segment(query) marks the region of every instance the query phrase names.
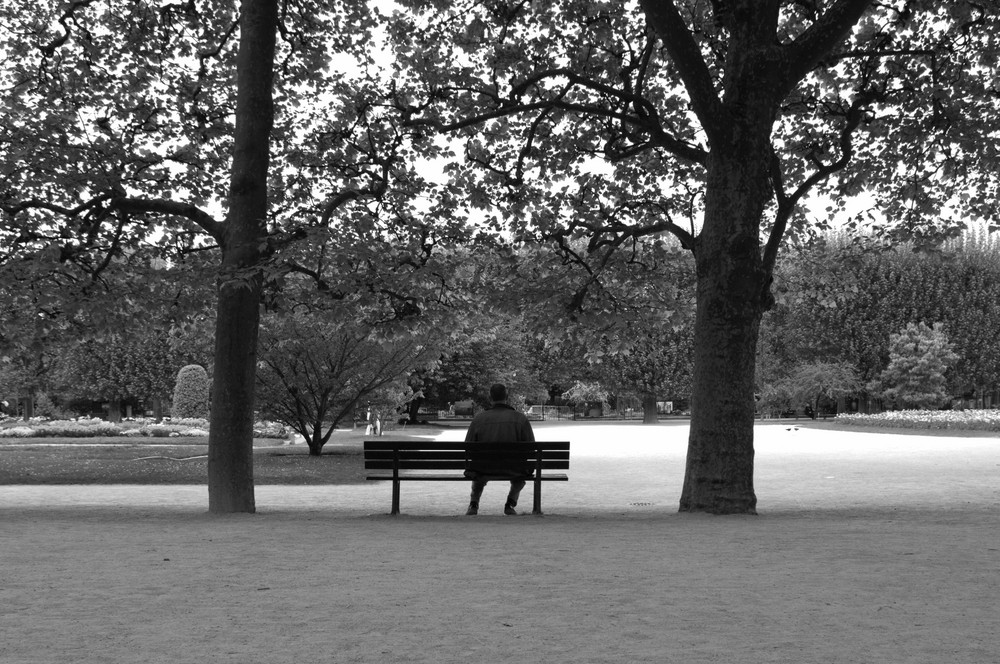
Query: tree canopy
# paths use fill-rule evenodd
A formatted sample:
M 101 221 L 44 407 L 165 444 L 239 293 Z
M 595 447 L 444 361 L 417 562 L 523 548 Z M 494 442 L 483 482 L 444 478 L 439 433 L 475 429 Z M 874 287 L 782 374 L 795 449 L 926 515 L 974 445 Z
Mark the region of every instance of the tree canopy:
M 836 234 L 818 245 L 790 255 L 777 276 L 778 305 L 764 323 L 760 375 L 761 384 L 778 382 L 789 377 L 789 370 L 804 361 L 846 362 L 854 366 L 865 384 L 878 379 L 889 363 L 891 337 L 911 324 L 943 324 L 958 359 L 949 373 L 948 393 L 976 398 L 1000 386 L 1000 350 L 996 343 L 996 330 L 1000 328 L 1000 304 L 993 295 L 1000 287 L 1000 269 L 996 241 L 978 231 L 947 242 L 934 252 L 915 252 L 912 243 L 887 248 L 872 235 L 853 243 Z
M 367 403 L 390 391 L 406 393 L 406 379 L 410 372 L 432 366 L 437 362 L 447 335 L 440 333 L 401 333 L 386 337 L 384 331 L 355 317 L 334 315 L 330 312 L 308 314 L 294 313 L 268 317 L 263 325 L 257 384 L 263 413 L 289 426 L 305 438 L 311 454 L 318 456 L 336 428 Z
M 396 127 L 371 80 L 331 66 L 331 55 L 352 51 L 364 66 L 374 20 L 364 3 L 330 6 L 308 0 L 280 4 L 274 0 L 201 0 L 178 4 L 140 1 L 118 5 L 80 1 L 56 5 L 8 1 L 1 10 L 5 123 L 0 133 L 3 270 L 29 274 L 32 310 L 69 291 L 69 286 L 44 289 L 44 282 L 71 284 L 88 297 L 123 257 L 145 255 L 146 249 L 171 262 L 202 252 L 214 255 L 218 302 L 209 462 L 209 494 L 211 511 L 253 511 L 252 460 L 253 381 L 259 311 L 264 292 L 290 274 L 303 276 L 332 297 L 358 296 L 353 266 L 386 279 L 422 269 L 440 236 L 464 221 L 430 227 L 411 214 L 405 202 L 429 188 L 411 160 L 414 132 Z M 298 242 L 311 245 L 310 262 L 282 251 Z M 401 313 L 412 313 L 421 297 L 398 292 Z M 336 249 L 362 247 L 369 253 L 340 255 Z M 440 280 L 428 298 L 441 299 Z
M 484 215 L 509 219 L 517 236 L 550 241 L 598 275 L 608 249 L 628 249 L 637 237 L 671 233 L 694 255 L 698 282 L 695 326 L 692 424 L 681 510 L 753 513 L 756 502 L 752 479 L 755 351 L 761 317 L 773 304 L 773 272 L 783 243 L 823 227 L 863 192 L 875 202 L 871 216 L 885 235 L 928 243 L 958 232 L 965 218 L 990 218 L 998 193 L 991 177 L 997 158 L 995 122 L 998 103 L 987 82 L 995 78 L 998 12 L 983 3 L 847 0 L 818 3 L 736 0 L 707 3 L 675 1 L 457 4 L 411 0 L 393 30 L 400 78 L 398 104 L 410 124 L 457 137 L 465 158 L 449 168 L 454 183 Z M 827 218 L 811 225 L 802 205 L 815 192 L 832 196 Z M 572 245 L 586 237 L 584 251 Z

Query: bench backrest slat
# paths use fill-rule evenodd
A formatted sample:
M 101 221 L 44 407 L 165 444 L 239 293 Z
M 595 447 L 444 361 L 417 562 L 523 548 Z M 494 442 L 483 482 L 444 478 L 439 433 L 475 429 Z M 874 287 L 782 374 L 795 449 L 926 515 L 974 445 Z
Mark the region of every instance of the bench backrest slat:
M 470 455 L 474 456 L 477 464 L 496 462 L 503 467 L 511 457 L 523 458 L 527 467 L 537 467 L 540 453 L 542 470 L 569 469 L 569 441 L 522 443 L 483 443 L 373 440 L 364 442 L 365 468 L 369 470 L 391 470 L 395 468 L 402 470 L 433 470 L 466 469 Z
M 401 451 L 397 454 L 392 451 L 382 450 L 365 452 L 365 458 L 372 460 L 386 459 L 391 460 L 397 458 L 404 460 L 446 460 L 465 459 L 468 455 L 467 450 L 445 451 L 411 450 Z M 569 459 L 569 451 L 542 451 L 542 460 L 561 460 Z M 491 457 L 502 458 L 511 455 L 502 453 L 493 454 L 488 451 L 483 452 L 476 450 L 476 457 Z M 526 458 L 533 459 L 537 458 L 537 454 L 532 451 L 525 454 Z
M 475 446 L 481 448 L 487 448 L 491 446 L 501 446 L 505 448 L 525 448 L 532 450 L 540 447 L 544 450 L 570 450 L 570 443 L 566 441 L 543 441 L 531 443 L 527 442 L 483 443 L 471 443 L 452 441 L 441 442 L 429 441 L 395 441 L 378 439 L 380 440 L 364 440 L 364 448 L 366 453 L 371 450 L 439 450 L 443 451 L 454 450 L 464 450 L 469 447 Z

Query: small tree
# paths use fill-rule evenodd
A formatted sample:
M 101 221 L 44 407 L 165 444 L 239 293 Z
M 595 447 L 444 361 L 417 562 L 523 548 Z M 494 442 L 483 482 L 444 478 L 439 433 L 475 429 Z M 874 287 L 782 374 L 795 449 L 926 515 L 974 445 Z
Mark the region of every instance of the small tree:
M 611 355 L 604 363 L 606 367 L 601 379 L 607 381 L 615 392 L 635 395 L 641 399 L 644 425 L 658 423 L 657 401 L 664 398 L 688 399 L 690 394 L 692 338 L 690 324 L 678 330 L 668 329 L 636 335 L 631 349 L 626 353 Z
M 293 314 L 267 320 L 262 329 L 260 355 L 256 376 L 258 401 L 262 413 L 287 425 L 305 438 L 311 455 L 318 456 L 339 423 L 352 416 L 358 406 L 369 402 L 379 420 L 413 397 L 406 383 L 407 375 L 416 368 L 432 366 L 440 355 L 440 340 L 437 334 L 401 333 L 390 338 L 381 335 L 367 323 L 349 322 L 351 315 L 323 317 L 319 315 Z
M 890 363 L 882 373 L 878 382 L 870 386 L 874 392 L 881 392 L 882 397 L 902 407 L 923 409 L 940 407 L 947 401 L 946 380 L 945 373 L 959 358 L 954 352 L 941 323 L 935 323 L 932 328 L 921 322 L 917 324 L 910 323 L 901 332 L 890 336 Z
M 207 372 L 201 365 L 186 365 L 178 373 L 173 396 L 172 416 L 176 418 L 209 418 L 209 381 Z
M 600 403 L 603 410 L 607 403 L 609 395 L 607 390 L 598 383 L 588 383 L 577 381 L 569 390 L 562 394 L 562 398 L 569 404 L 575 407 L 580 406 L 586 408 L 589 403 Z
M 818 412 L 821 398 L 834 399 L 854 393 L 861 389 L 862 383 L 855 368 L 851 364 L 844 362 L 811 362 L 799 364 L 787 381 L 787 391 L 794 403 L 805 402 L 811 407 L 813 416 Z

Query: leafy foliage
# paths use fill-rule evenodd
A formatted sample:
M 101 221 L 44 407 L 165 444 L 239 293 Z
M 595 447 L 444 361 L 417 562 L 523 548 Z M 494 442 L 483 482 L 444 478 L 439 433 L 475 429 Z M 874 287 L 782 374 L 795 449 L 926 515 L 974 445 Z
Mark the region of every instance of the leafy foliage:
M 791 255 L 780 272 L 779 300 L 776 309 L 765 318 L 759 375 L 762 391 L 788 378 L 789 369 L 803 362 L 848 362 L 856 368 L 864 384 L 878 379 L 889 363 L 890 337 L 911 323 L 943 323 L 958 358 L 949 373 L 948 391 L 954 395 L 971 394 L 1000 384 L 1000 349 L 995 342 L 995 330 L 1000 329 L 1000 303 L 994 295 L 1000 288 L 1000 265 L 995 240 L 970 233 L 930 253 L 915 253 L 904 247 L 898 250 L 838 240 Z
M 566 263 L 579 266 L 584 286 L 569 290 L 572 313 L 580 298 L 604 296 L 602 272 L 611 251 L 630 252 L 639 238 L 670 233 L 695 256 L 698 280 L 691 439 L 681 510 L 752 511 L 754 354 L 761 315 L 773 305 L 772 282 L 779 252 L 787 239 L 805 239 L 828 221 L 810 224 L 801 204 L 818 191 L 831 195 L 830 215 L 846 216 L 846 204 L 859 193 L 870 193 L 886 235 L 927 244 L 956 233 L 967 218 L 989 219 L 998 194 L 992 176 L 998 155 L 991 118 L 997 115 L 998 101 L 986 82 L 994 72 L 998 13 L 977 2 L 936 3 L 842 0 L 826 3 L 736 0 L 712 3 L 644 0 L 636 3 L 442 3 L 431 0 L 407 0 L 393 25 L 398 104 L 408 123 L 455 137 L 466 157 L 448 168 L 451 182 L 498 232 L 506 222 L 518 240 L 554 243 Z M 968 183 L 977 198 L 960 194 Z
M 880 377 L 881 394 L 886 400 L 906 408 L 934 408 L 944 404 L 947 398 L 945 372 L 959 358 L 953 351 L 941 324 L 930 327 L 923 323 L 909 324 L 903 331 L 890 336 L 890 363 Z
M 304 436 L 313 455 L 319 455 L 337 425 L 354 416 L 356 408 L 372 401 L 377 409 L 387 409 L 391 404 L 400 405 L 411 396 L 406 384 L 407 375 L 412 371 L 433 365 L 440 357 L 442 338 L 417 333 L 382 336 L 380 332 L 354 320 L 350 311 L 341 310 L 337 313 L 297 314 L 270 317 L 263 328 L 257 378 L 258 401 L 262 412 Z
M 173 395 L 172 408 L 172 418 L 209 418 L 209 379 L 205 368 L 199 365 L 186 365 L 178 371 Z
M 686 400 L 690 398 L 693 335 L 690 323 L 686 328 L 648 333 L 637 332 L 632 338 L 630 351 L 608 357 L 610 380 L 604 384 L 613 386 L 616 393 L 632 393 L 641 397 L 650 396 L 657 400 Z
M 608 390 L 598 383 L 590 382 L 576 381 L 568 390 L 562 394 L 562 398 L 569 404 L 578 407 L 582 407 L 592 403 L 600 403 L 604 409 L 607 405 L 609 395 Z
M 425 400 L 444 409 L 450 403 L 470 398 L 482 407 L 490 406 L 489 389 L 493 383 L 505 383 L 512 401 L 525 400 L 543 403 L 547 398 L 544 386 L 537 375 L 535 358 L 530 342 L 530 334 L 522 320 L 505 316 L 502 309 L 485 304 L 481 306 L 481 316 L 473 316 L 465 321 L 463 330 L 443 351 L 440 364 L 431 372 L 419 374 L 411 383 L 420 390 Z
M 5 122 L 0 137 L 1 270 L 31 274 L 29 300 L 65 322 L 67 303 L 85 302 L 121 261 L 136 256 L 179 261 L 203 251 L 222 271 L 217 322 L 223 352 L 214 358 L 216 405 L 227 419 L 213 419 L 209 493 L 211 511 L 252 511 L 252 376 L 262 286 L 277 287 L 289 273 L 305 277 L 335 298 L 386 290 L 378 283 L 370 290 L 338 287 L 356 261 L 323 254 L 310 264 L 283 250 L 306 241 L 313 247 L 368 246 L 363 240 L 374 238 L 371 256 L 390 266 L 384 273 L 400 276 L 432 255 L 436 235 L 409 213 L 406 202 L 427 184 L 409 158 L 419 134 L 394 125 L 395 109 L 379 103 L 379 82 L 331 65 L 330 56 L 351 53 L 366 65 L 373 21 L 366 3 L 327 4 L 306 0 L 290 2 L 210 0 L 169 5 L 145 0 L 112 6 L 88 1 L 46 6 L 15 0 L 1 9 Z M 413 314 L 416 304 L 403 292 L 393 313 Z M 63 287 L 33 288 L 46 280 Z M 397 238 L 407 237 L 403 252 Z
M 806 362 L 797 366 L 788 379 L 788 391 L 794 403 L 807 403 L 814 414 L 820 412 L 821 399 L 832 400 L 857 393 L 862 385 L 856 370 L 851 364 L 842 362 L 835 363 L 827 362 Z
M 552 318 L 573 321 L 589 298 L 608 324 L 606 266 L 645 239 L 671 232 L 698 261 L 699 308 L 694 391 L 711 416 L 741 422 L 741 435 L 723 434 L 696 418 L 691 435 L 715 451 L 694 453 L 691 460 L 742 458 L 725 466 L 750 474 L 753 348 L 761 313 L 770 306 L 773 269 L 783 238 L 810 234 L 799 205 L 810 192 L 826 185 L 836 213 L 852 194 L 871 192 L 892 233 L 925 243 L 954 232 L 964 217 L 987 217 L 997 205 L 994 77 L 998 14 L 980 2 L 729 2 L 549 3 L 448 3 L 407 0 L 388 26 L 397 63 L 389 78 L 379 78 L 368 50 L 378 32 L 368 4 L 212 0 L 206 2 L 47 5 L 13 0 L 1 8 L 5 122 L 0 134 L 1 265 L 8 274 L 24 268 L 31 276 L 24 300 L 51 313 L 65 291 L 88 295 L 121 260 L 187 256 L 217 247 L 225 265 L 219 337 L 233 336 L 257 309 L 260 284 L 277 287 L 289 276 L 311 280 L 333 298 L 393 293 L 392 316 L 409 316 L 454 294 L 447 271 L 433 269 L 440 242 L 471 241 L 468 218 L 482 224 L 485 247 L 505 238 L 527 244 L 552 243 L 562 264 L 575 266 L 567 304 Z M 247 484 L 252 399 L 244 389 L 253 364 L 254 322 L 231 356 L 215 358 L 217 395 L 238 421 L 213 430 L 219 445 Z M 327 58 L 347 52 L 359 54 L 365 75 L 351 78 Z M 448 182 L 431 182 L 413 158 L 447 164 Z M 750 487 L 744 479 L 705 482 L 706 473 L 684 486 Z M 293 247 L 305 241 L 316 250 L 304 261 Z M 399 287 L 419 272 L 417 295 Z M 427 135 L 440 130 L 458 138 L 457 145 Z M 248 49 L 237 55 L 237 35 Z M 365 288 L 351 288 L 358 273 Z
M 88 339 L 65 350 L 60 356 L 59 376 L 65 393 L 94 400 L 115 400 L 168 398 L 173 390 L 180 360 L 165 334 L 147 330 L 145 335 L 140 330 L 125 334 L 108 334 L 95 339 Z

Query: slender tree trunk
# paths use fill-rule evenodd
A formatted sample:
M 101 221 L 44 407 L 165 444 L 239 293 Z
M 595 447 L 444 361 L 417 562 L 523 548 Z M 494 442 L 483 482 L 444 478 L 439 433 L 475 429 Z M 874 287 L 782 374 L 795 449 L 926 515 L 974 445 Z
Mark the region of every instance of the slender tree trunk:
M 643 424 L 654 424 L 658 423 L 657 403 L 655 394 L 648 393 L 643 395 L 642 403 L 643 411 Z
M 116 423 L 121 422 L 122 418 L 121 409 L 121 402 L 115 399 L 110 399 L 108 403 L 108 421 Z
M 268 161 L 273 114 L 272 85 L 278 0 L 244 0 L 241 5 L 240 38 L 236 77 L 237 85 L 236 126 L 228 212 L 222 241 L 222 271 L 219 279 L 212 408 L 210 428 L 208 470 L 209 510 L 214 513 L 254 512 L 253 458 L 254 391 L 262 280 L 259 266 L 263 255 L 261 246 L 266 236 Z
M 418 423 L 419 419 L 419 410 L 424 401 L 424 398 L 415 398 L 407 404 L 408 416 L 408 422 L 412 424 Z
M 322 420 L 320 420 L 313 428 L 311 435 L 306 438 L 310 456 L 320 456 L 322 453 L 322 449 L 326 442 L 324 439 L 322 429 Z

